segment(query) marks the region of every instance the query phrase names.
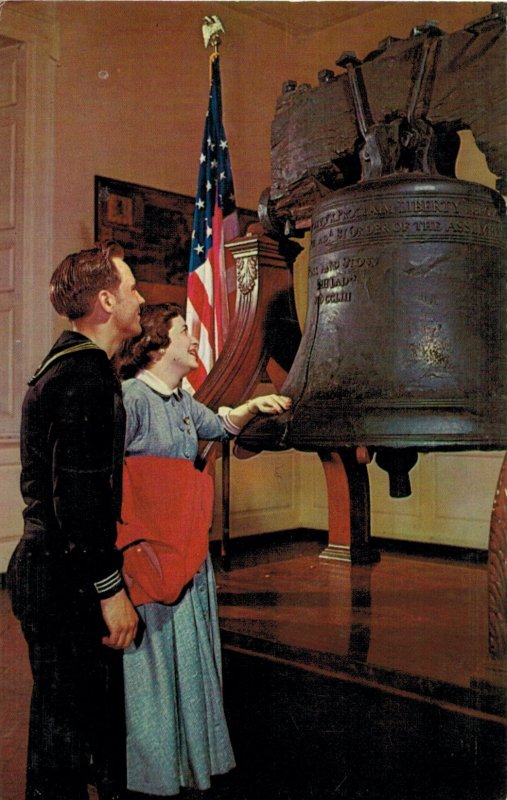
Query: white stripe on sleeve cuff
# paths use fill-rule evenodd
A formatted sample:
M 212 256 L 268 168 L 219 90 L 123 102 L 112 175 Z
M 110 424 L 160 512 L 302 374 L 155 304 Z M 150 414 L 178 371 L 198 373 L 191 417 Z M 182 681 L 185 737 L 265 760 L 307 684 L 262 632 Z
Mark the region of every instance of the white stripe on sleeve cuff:
M 233 436 L 237 436 L 241 432 L 242 428 L 234 424 L 230 419 L 230 413 L 233 409 L 229 407 L 221 406 L 218 410 L 218 414 L 222 417 L 224 426 L 227 432 Z
M 109 576 L 93 584 L 99 596 L 101 594 L 109 593 L 113 590 L 120 587 L 122 584 L 122 578 L 120 572 L 117 570 Z

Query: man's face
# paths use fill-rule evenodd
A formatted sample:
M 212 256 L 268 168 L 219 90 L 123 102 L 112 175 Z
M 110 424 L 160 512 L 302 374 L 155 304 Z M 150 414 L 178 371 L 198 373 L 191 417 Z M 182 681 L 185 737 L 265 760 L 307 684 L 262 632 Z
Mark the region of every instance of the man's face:
M 135 279 L 128 265 L 120 257 L 113 257 L 112 261 L 116 268 L 120 276 L 120 284 L 110 293 L 114 296 L 113 315 L 116 326 L 123 339 L 127 339 L 139 334 L 141 332 L 140 317 L 140 307 L 144 300 L 137 290 Z

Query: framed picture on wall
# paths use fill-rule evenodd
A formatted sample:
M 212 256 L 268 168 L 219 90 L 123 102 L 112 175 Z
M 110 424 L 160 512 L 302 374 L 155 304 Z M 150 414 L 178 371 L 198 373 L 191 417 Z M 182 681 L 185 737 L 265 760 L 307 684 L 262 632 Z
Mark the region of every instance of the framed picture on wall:
M 96 175 L 95 180 L 95 240 L 115 239 L 124 247 L 127 261 L 139 283 L 171 287 L 181 296 L 185 294 L 189 260 L 195 198 L 190 196 Z M 258 220 L 255 210 L 239 209 L 240 233 L 244 234 L 249 224 Z

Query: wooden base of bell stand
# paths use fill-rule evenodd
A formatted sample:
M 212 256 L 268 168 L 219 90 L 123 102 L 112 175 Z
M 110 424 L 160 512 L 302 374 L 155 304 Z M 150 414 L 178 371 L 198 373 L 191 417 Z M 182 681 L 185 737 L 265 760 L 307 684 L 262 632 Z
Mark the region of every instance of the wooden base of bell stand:
M 319 557 L 324 560 L 337 561 L 351 563 L 350 546 L 339 544 L 329 542 L 325 549 L 321 552 Z
M 371 546 L 370 535 L 370 498 L 367 465 L 369 458 L 366 448 L 344 449 L 337 452 L 319 453 L 326 478 L 328 497 L 329 538 L 327 546 L 321 554 L 321 559 L 345 561 L 354 564 L 367 564 L 379 562 L 380 552 Z
M 320 553 L 319 558 L 324 560 L 345 562 L 347 563 L 361 565 L 377 563 L 380 559 L 380 551 L 373 548 L 352 560 L 350 546 L 328 543 L 325 549 Z

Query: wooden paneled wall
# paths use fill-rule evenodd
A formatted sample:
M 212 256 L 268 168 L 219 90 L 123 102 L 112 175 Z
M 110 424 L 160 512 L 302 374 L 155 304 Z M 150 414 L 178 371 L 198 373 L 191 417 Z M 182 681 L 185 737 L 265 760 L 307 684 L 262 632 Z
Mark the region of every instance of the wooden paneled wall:
M 376 537 L 481 549 L 487 550 L 491 511 L 503 455 L 499 453 L 434 453 L 422 454 L 410 474 L 412 493 L 409 498 L 390 499 L 387 474 L 374 463 L 368 466 L 372 511 L 372 535 Z M 284 453 L 263 453 L 244 462 L 231 458 L 231 506 L 230 525 L 232 538 L 266 532 L 299 528 L 326 530 L 328 526 L 327 491 L 322 466 L 317 455 L 292 450 Z M 218 539 L 221 535 L 221 460 L 216 466 L 216 509 L 211 538 Z

